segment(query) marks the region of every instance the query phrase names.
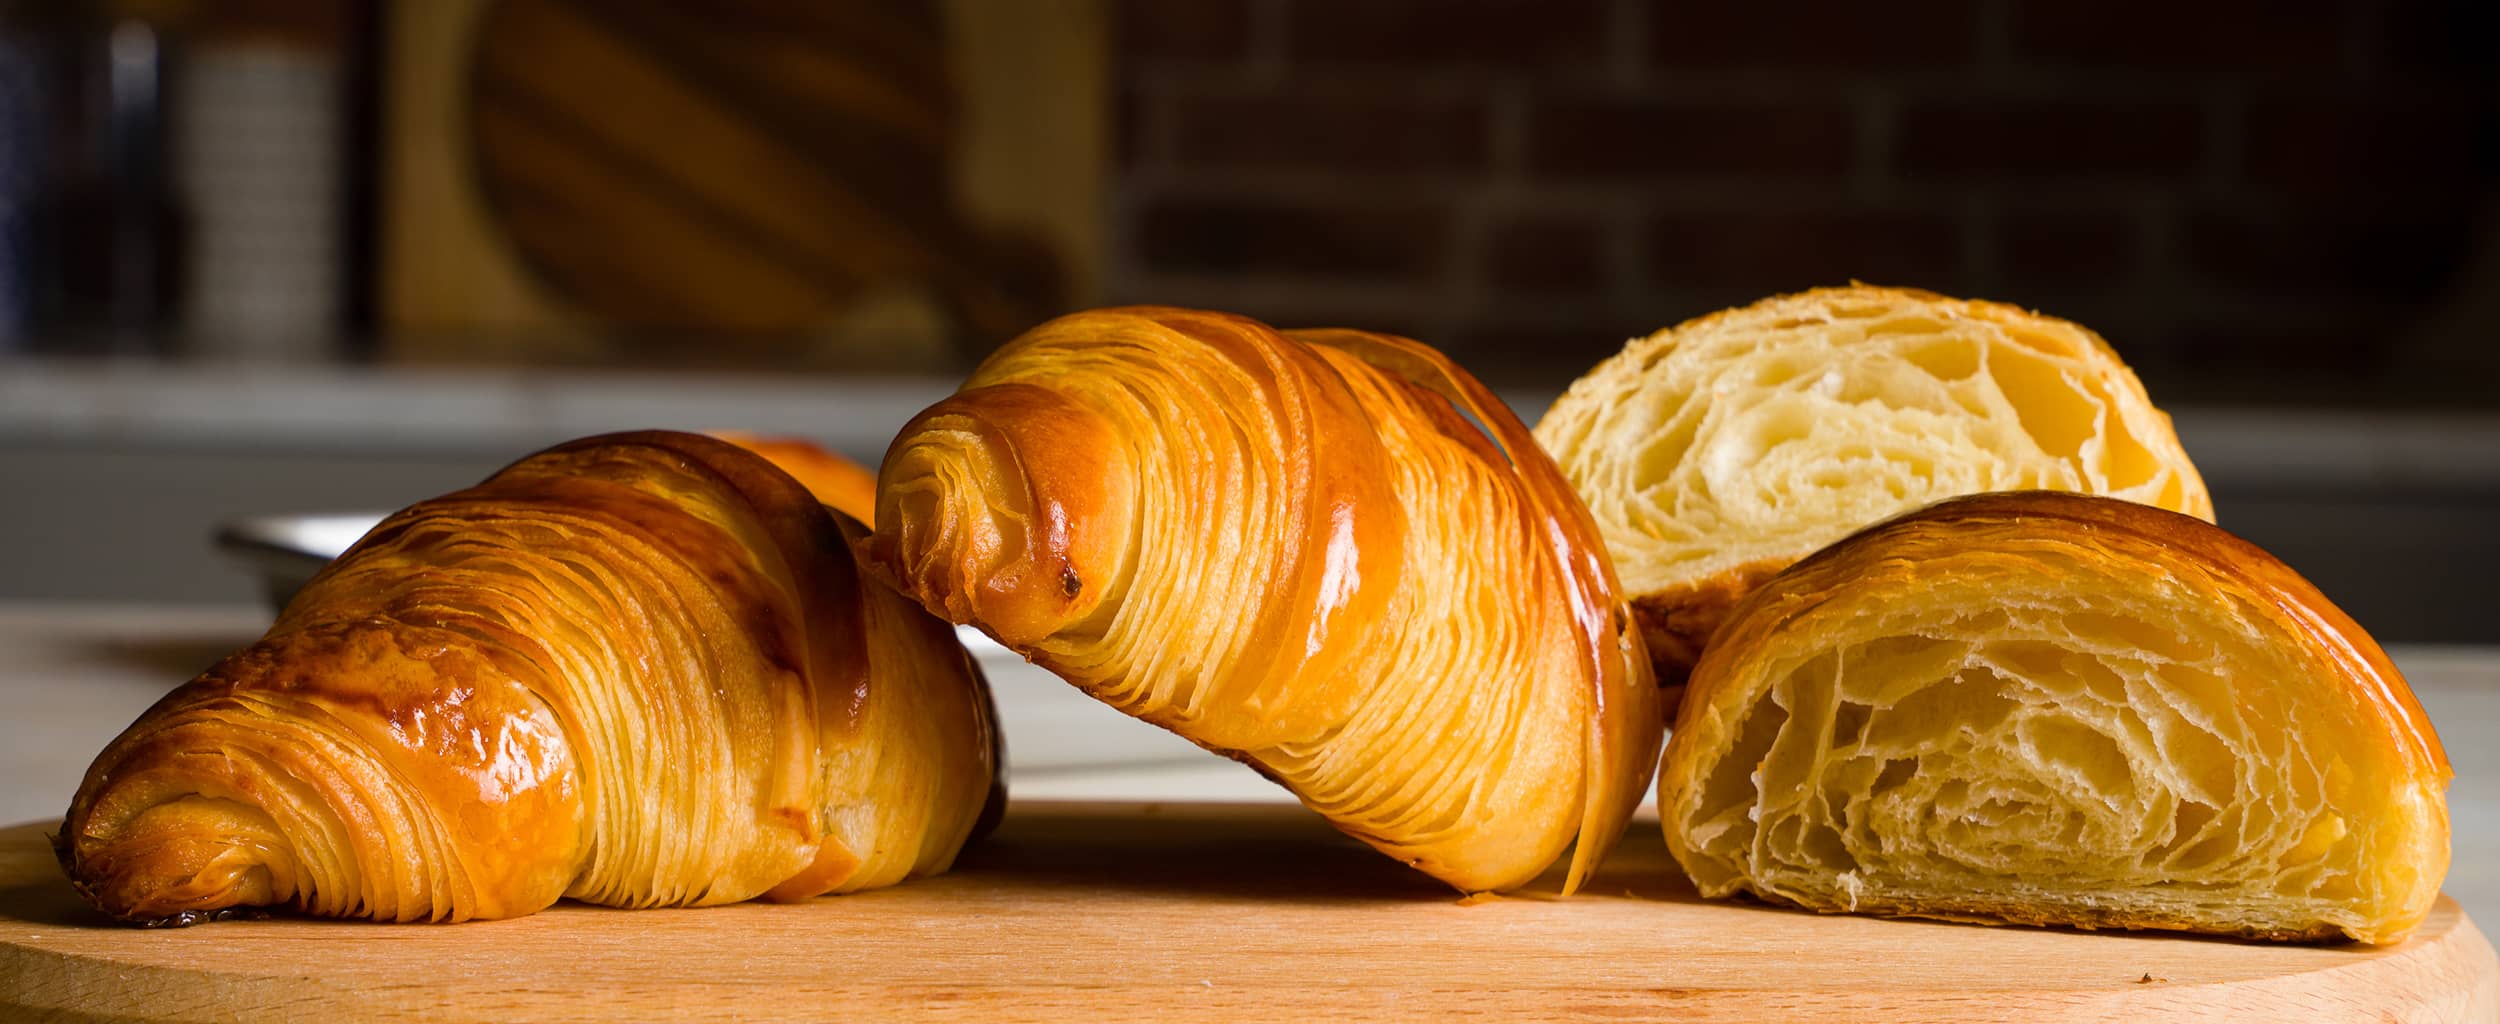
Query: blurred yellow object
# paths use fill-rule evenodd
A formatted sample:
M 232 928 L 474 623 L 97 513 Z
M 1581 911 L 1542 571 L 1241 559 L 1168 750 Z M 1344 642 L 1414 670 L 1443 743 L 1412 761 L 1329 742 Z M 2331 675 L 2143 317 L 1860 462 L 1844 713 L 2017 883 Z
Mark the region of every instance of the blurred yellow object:
M 1035 5 L 976 0 L 699 5 L 589 3 L 582 0 L 432 0 L 389 6 L 382 219 L 377 296 L 394 357 L 432 361 L 685 365 L 937 372 L 1088 295 L 1098 258 L 1108 96 L 1100 0 Z

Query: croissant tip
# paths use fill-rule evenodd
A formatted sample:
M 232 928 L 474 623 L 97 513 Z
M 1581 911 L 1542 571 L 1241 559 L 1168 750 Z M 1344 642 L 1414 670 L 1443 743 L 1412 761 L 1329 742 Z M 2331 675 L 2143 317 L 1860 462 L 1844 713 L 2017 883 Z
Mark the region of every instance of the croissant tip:
M 63 831 L 46 834 L 54 855 L 72 889 L 85 904 L 116 923 L 147 929 L 186 927 L 215 921 L 266 917 L 262 908 L 230 907 L 213 910 L 187 910 L 168 915 L 150 916 L 118 912 L 107 906 L 104 898 L 76 867 L 77 858 L 65 824 Z
M 56 861 L 72 888 L 85 903 L 101 912 L 109 913 L 93 887 L 77 868 L 77 855 L 69 837 L 70 831 L 65 818 L 62 830 L 46 834 Z

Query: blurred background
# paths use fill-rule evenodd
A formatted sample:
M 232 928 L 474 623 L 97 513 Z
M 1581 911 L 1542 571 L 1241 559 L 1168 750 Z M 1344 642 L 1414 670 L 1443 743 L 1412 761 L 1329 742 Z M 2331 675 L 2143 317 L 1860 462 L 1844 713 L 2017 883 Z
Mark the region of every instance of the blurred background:
M 1564 384 L 1632 337 L 1726 305 L 1852 278 L 2020 303 L 2095 327 L 2139 370 L 2213 483 L 2222 523 L 2287 557 L 2385 640 L 2500 642 L 2486 594 L 2500 557 L 2500 6 L 2475 0 L 1928 0 L 1905 4 L 1601 0 L 0 0 L 0 601 L 248 602 L 255 585 L 209 547 L 215 525 L 253 515 L 391 508 L 465 484 L 541 443 L 625 426 L 736 427 L 811 436 L 872 462 L 892 432 L 1000 341 L 1052 313 L 1115 301 L 1207 305 L 1290 325 L 1338 324 L 1407 333 L 1450 350 L 1533 419 Z

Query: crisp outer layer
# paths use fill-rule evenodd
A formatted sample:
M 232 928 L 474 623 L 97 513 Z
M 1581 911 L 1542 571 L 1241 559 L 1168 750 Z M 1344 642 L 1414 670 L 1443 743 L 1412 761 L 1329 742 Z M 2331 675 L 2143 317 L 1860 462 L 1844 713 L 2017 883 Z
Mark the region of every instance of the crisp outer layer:
M 281 906 L 323 916 L 439 921 L 526 915 L 564 896 L 619 906 L 690 905 L 855 889 L 945 868 L 979 813 L 994 776 L 993 735 L 978 674 L 944 625 L 856 573 L 846 541 L 866 534 L 760 457 L 700 435 L 655 432 L 587 438 L 525 458 L 478 485 L 394 514 L 303 589 L 264 638 L 165 697 L 97 757 L 67 816 L 60 850 L 71 877 L 106 912 L 130 920 L 197 920 L 234 907 Z
M 1260 769 L 1349 833 L 1464 890 L 1522 886 L 1578 841 L 1567 886 L 1576 887 L 1619 834 L 1637 802 L 1663 723 L 1646 663 L 1587 515 L 1525 429 L 1484 387 L 1435 351 L 1406 339 L 1348 331 L 1279 332 L 1239 316 L 1144 306 L 1076 314 L 1041 326 L 986 360 L 958 394 L 915 417 L 885 457 L 870 562 L 936 613 L 977 626 L 1109 704 Z
M 1637 608 L 1661 678 L 1679 682 L 1737 597 L 1771 574 L 1861 526 L 1951 495 L 2040 488 L 2118 496 L 2211 520 L 2214 510 L 2200 477 L 2131 371 L 2100 338 L 2075 324 L 1994 303 L 1955 300 L 1919 291 L 1853 285 L 1784 296 L 1706 316 L 1633 342 L 1572 385 L 1535 431 L 1587 503 Z
M 2402 677 L 2366 633 L 2281 562 L 2201 520 L 2113 499 L 2030 491 L 1952 499 L 1864 530 L 1787 570 L 1739 604 L 1695 671 L 1661 770 L 1660 802 L 1670 848 L 1710 896 L 1744 890 L 1818 909 L 2101 927 L 2168 928 L 2273 938 L 2400 939 L 2428 913 L 2447 865 L 2446 755 Z

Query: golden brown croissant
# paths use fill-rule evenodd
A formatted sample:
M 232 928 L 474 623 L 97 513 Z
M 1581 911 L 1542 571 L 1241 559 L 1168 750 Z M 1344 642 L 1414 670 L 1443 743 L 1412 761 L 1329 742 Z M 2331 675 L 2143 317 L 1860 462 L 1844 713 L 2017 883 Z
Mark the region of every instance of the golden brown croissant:
M 190 923 L 231 907 L 284 906 L 323 916 L 442 921 L 527 915 L 565 896 L 615 906 L 698 905 L 863 889 L 946 869 L 982 810 L 994 776 L 992 729 L 983 682 L 947 626 L 857 573 L 847 545 L 867 534 L 757 456 L 700 435 L 656 432 L 581 439 L 523 459 L 476 486 L 394 514 L 303 589 L 264 638 L 162 699 L 98 756 L 73 802 L 58 847 L 71 880 L 100 908 L 121 919 Z
M 959 393 L 915 417 L 889 449 L 880 478 L 878 523 L 867 557 L 937 613 L 976 626 L 1111 705 L 1260 769 L 1346 832 L 1463 890 L 1499 889 L 1527 884 L 1578 840 L 1565 886 L 1575 889 L 1618 836 L 1640 798 L 1663 723 L 1642 653 L 1616 598 L 1610 566 L 1577 501 L 1520 423 L 1483 386 L 1435 351 L 1405 339 L 1347 331 L 1280 332 L 1239 316 L 1166 308 L 1127 308 L 1069 315 L 1034 329 L 985 361 Z
M 746 431 L 709 431 L 710 435 L 737 445 L 766 458 L 806 488 L 820 502 L 867 525 L 874 526 L 875 474 L 849 459 L 802 438 L 753 434 Z
M 1707 896 L 1742 890 L 1820 910 L 2097 927 L 2181 929 L 2271 938 L 2396 941 L 2422 922 L 2448 865 L 2445 753 L 2404 680 L 2371 638 L 2294 572 L 2262 551 L 2198 519 L 2117 500 L 2043 491 L 1952 499 L 1861 532 L 1777 576 L 1740 603 L 1696 668 L 1660 774 L 1660 807 L 1670 848 Z
M 1576 382 L 1539 423 L 1535 433 L 1582 495 L 1615 558 L 1662 681 L 1679 684 L 1711 633 L 1743 592 L 1809 553 L 1881 518 L 1960 493 L 2039 488 L 2118 496 L 2210 519 L 2213 508 L 2201 479 L 2134 375 L 2098 336 L 2074 324 L 1995 303 L 1959 301 L 1919 291 L 1856 286 L 1813 290 L 1703 317 L 1634 342 Z

